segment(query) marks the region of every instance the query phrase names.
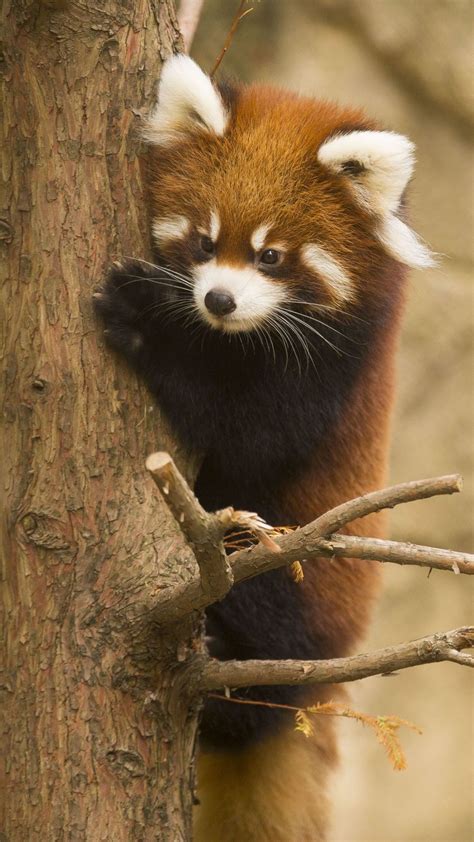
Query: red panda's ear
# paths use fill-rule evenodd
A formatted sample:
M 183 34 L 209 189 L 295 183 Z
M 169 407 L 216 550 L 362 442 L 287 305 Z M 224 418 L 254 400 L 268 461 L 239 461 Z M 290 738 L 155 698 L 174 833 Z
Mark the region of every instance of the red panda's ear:
M 228 115 L 220 94 L 210 79 L 193 60 L 183 54 L 171 58 L 164 64 L 158 88 L 158 103 L 147 118 L 143 134 L 150 143 L 160 145 L 167 145 L 181 138 L 183 134 L 198 129 L 203 129 L 218 135 L 223 135 L 227 124 Z
M 376 213 L 396 213 L 399 207 L 402 195 L 412 175 L 414 167 L 414 145 L 404 136 L 390 132 L 380 131 L 354 131 L 349 133 L 336 135 L 323 143 L 318 152 L 318 160 L 334 172 L 346 175 L 350 179 L 354 192 L 361 204 Z
M 377 233 L 387 250 L 398 260 L 411 266 L 420 267 L 433 265 L 433 258 L 427 248 L 397 215 L 404 191 L 412 175 L 415 161 L 413 144 L 405 136 L 385 131 L 353 131 L 346 134 L 335 135 L 323 143 L 318 152 L 318 161 L 332 171 L 347 177 L 353 194 L 359 203 L 379 218 Z

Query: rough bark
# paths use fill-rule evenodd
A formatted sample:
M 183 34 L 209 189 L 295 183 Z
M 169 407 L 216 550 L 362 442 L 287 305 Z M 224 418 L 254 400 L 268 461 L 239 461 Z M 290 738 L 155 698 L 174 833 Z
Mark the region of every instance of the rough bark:
M 2 433 L 3 517 L 1 527 L 5 662 L 0 683 L 2 730 L 2 837 L 12 842 L 31 840 L 188 840 L 192 789 L 190 767 L 197 719 L 179 675 L 180 664 L 187 659 L 196 620 L 189 620 L 164 635 L 152 627 L 150 617 L 159 589 L 194 566 L 194 559 L 143 468 L 145 456 L 159 446 L 171 447 L 160 417 L 136 379 L 106 352 L 92 316 L 90 296 L 111 260 L 123 254 L 147 254 L 136 128 L 140 109 L 149 107 L 162 60 L 180 41 L 171 0 L 50 1 L 6 0 L 3 5 L 4 91 L 0 232 L 3 263 L 4 365 L 6 374 Z

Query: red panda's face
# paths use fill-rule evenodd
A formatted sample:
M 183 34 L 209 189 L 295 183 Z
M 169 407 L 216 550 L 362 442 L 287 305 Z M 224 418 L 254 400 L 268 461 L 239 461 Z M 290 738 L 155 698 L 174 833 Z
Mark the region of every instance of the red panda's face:
M 317 322 L 321 313 L 346 312 L 352 306 L 383 294 L 384 269 L 393 259 L 413 265 L 428 265 L 431 256 L 399 216 L 401 198 L 413 168 L 413 144 L 394 133 L 376 131 L 363 114 L 261 86 L 244 87 L 222 94 L 189 58 L 179 55 L 165 65 L 160 84 L 158 105 L 149 118 L 146 135 L 151 144 L 150 181 L 153 243 L 174 272 L 191 279 L 194 312 L 211 327 L 226 332 L 239 332 L 294 323 L 295 318 Z

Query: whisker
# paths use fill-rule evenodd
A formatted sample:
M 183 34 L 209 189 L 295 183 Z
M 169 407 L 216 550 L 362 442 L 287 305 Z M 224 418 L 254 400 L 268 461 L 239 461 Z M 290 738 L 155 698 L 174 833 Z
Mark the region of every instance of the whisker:
M 338 306 L 326 305 L 310 301 L 305 301 L 298 298 L 286 298 L 287 303 L 304 305 L 315 309 L 332 311 L 340 315 L 348 316 L 351 319 L 367 324 L 368 320 L 356 315 L 352 311 L 343 310 Z
M 268 332 L 264 326 L 254 319 L 251 319 L 251 323 L 257 337 L 258 338 L 263 349 L 265 351 L 271 352 L 274 359 L 274 346 L 272 349 L 272 344 Z
M 313 316 L 303 313 L 297 313 L 303 319 L 308 319 L 317 323 L 336 333 L 348 341 L 358 345 L 363 344 L 356 340 L 329 324 Z
M 150 262 L 145 259 L 128 255 L 124 255 L 124 260 L 128 260 L 134 262 L 140 263 L 159 270 L 161 268 L 155 264 Z
M 253 351 L 255 351 L 255 344 L 253 340 L 252 332 L 246 332 L 245 335 L 249 344 L 251 345 Z M 258 326 L 252 319 L 251 322 L 253 328 L 256 333 L 258 329 Z
M 129 285 L 145 281 L 148 283 L 163 287 L 167 287 L 175 289 L 189 289 L 194 287 L 192 283 L 187 284 L 182 279 L 176 279 L 174 283 L 168 283 L 159 279 L 138 277 L 140 276 L 134 276 L 120 286 L 121 287 L 114 288 L 114 292 L 118 293 L 125 287 Z
M 244 346 L 242 335 L 240 331 L 236 334 L 242 348 L 243 353 L 245 354 L 245 344 Z
M 134 262 L 140 263 L 154 269 L 159 273 L 165 273 L 188 282 L 188 283 L 192 283 L 189 275 L 185 275 L 177 270 L 171 267 L 150 263 L 150 262 L 140 258 L 135 258 L 126 256 L 124 259 Z M 147 278 L 143 278 L 144 281 Z
M 301 361 L 298 353 L 297 346 L 293 340 L 291 334 L 295 335 L 295 339 L 302 347 L 306 357 L 306 366 L 308 366 L 310 359 L 309 349 L 305 340 L 298 328 L 291 324 L 284 316 L 285 311 L 281 308 L 278 308 L 273 324 L 283 341 L 285 349 L 285 371 L 289 363 L 289 358 L 287 350 L 287 345 L 294 355 L 298 368 L 300 377 L 302 373 Z
M 177 270 L 171 267 L 163 265 L 159 265 L 151 263 L 143 259 L 138 258 L 126 257 L 126 259 L 146 265 L 155 270 L 159 273 L 165 273 L 172 276 L 179 277 L 186 281 L 191 282 L 189 276 L 185 275 Z
M 163 301 L 154 302 L 142 310 L 140 312 L 136 317 L 137 319 L 156 310 L 162 311 L 169 310 L 177 312 L 190 310 L 194 310 L 195 306 L 193 300 L 179 300 L 175 301 L 161 302 Z
M 270 330 L 266 332 L 271 334 L 271 331 L 273 331 L 282 344 L 285 355 L 285 365 L 284 370 L 286 371 L 289 361 L 289 342 L 288 344 L 286 333 L 275 317 L 269 317 L 267 320 Z M 274 362 L 276 362 L 276 358 L 274 346 L 272 341 L 273 352 L 273 356 Z
M 275 364 L 276 362 L 276 352 L 274 344 L 271 335 L 271 331 L 266 329 L 264 325 L 259 325 L 258 328 L 259 334 L 261 341 L 262 346 L 265 351 L 265 348 L 271 349 L 272 357 Z M 286 342 L 285 344 L 286 361 L 288 361 L 288 355 L 286 349 Z
M 326 337 L 314 327 L 301 320 L 297 315 L 290 311 L 286 311 L 286 314 L 292 319 L 303 325 L 306 329 L 311 331 L 316 335 L 328 345 L 339 355 L 352 356 L 335 345 Z
M 310 351 L 309 344 L 306 338 L 303 334 L 301 330 L 288 319 L 285 318 L 285 311 L 280 312 L 280 318 L 285 324 L 290 332 L 294 334 L 295 338 L 300 344 L 305 354 L 306 360 L 306 367 L 307 369 L 310 363 L 314 366 L 314 361 Z M 298 362 L 300 374 L 301 376 L 301 368 L 298 357 Z

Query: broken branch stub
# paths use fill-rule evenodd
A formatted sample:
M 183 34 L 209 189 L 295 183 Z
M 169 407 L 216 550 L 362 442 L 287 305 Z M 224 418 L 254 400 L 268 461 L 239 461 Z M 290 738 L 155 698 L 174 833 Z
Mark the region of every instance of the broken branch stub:
M 146 462 L 146 467 L 162 494 L 164 500 L 179 526 L 184 537 L 193 549 L 200 572 L 200 588 L 204 596 L 213 602 L 222 598 L 233 584 L 233 574 L 224 548 L 223 539 L 227 526 L 217 516 L 207 513 L 200 504 L 168 453 L 158 452 L 149 456 Z

